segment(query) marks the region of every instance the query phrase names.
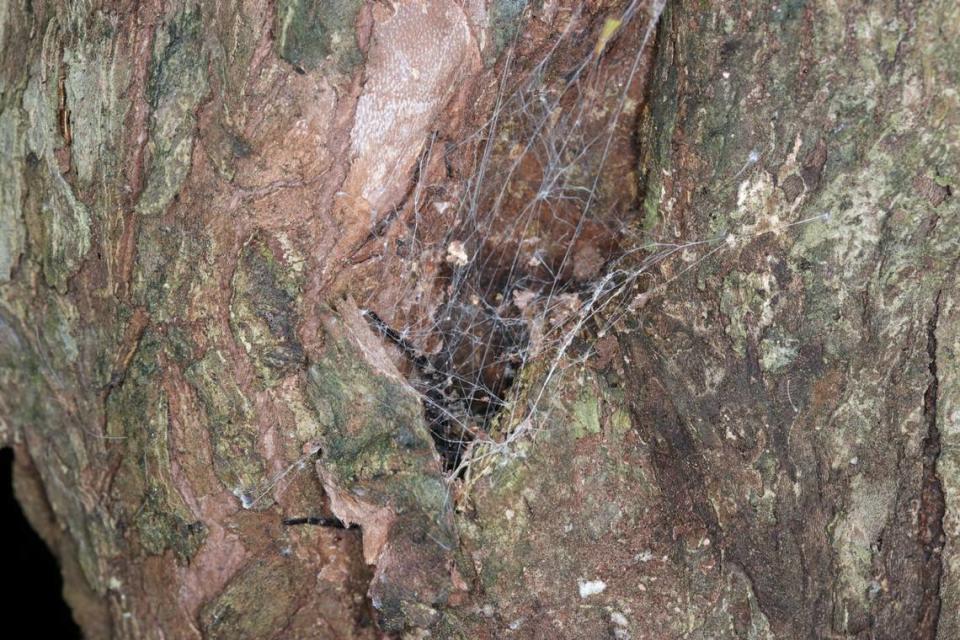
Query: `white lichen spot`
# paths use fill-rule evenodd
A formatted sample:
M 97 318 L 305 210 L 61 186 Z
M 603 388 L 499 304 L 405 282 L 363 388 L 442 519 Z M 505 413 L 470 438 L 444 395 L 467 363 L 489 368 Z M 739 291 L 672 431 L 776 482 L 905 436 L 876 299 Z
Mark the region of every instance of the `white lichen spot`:
M 453 241 L 448 245 L 447 252 L 447 262 L 459 266 L 464 266 L 469 263 L 469 259 L 462 241 Z
M 253 506 L 255 499 L 246 491 L 241 487 L 235 487 L 232 492 L 241 502 L 241 506 L 245 509 L 249 509 Z
M 526 310 L 536 297 L 536 293 L 534 291 L 526 289 L 514 289 L 513 294 L 513 303 L 521 312 Z
M 624 627 L 628 626 L 628 622 L 626 618 L 623 614 L 618 611 L 613 611 L 610 615 L 611 622 L 615 625 L 619 627 Z
M 578 581 L 579 593 L 580 597 L 584 599 L 588 597 L 602 593 L 606 588 L 607 584 L 603 581 L 598 579 L 599 580 L 586 581 L 582 580 Z
M 774 187 L 771 176 L 766 171 L 759 171 L 739 183 L 737 191 L 737 210 L 731 215 L 739 220 L 752 213 L 757 217 L 768 210 L 769 198 L 773 192 Z M 744 167 L 754 166 L 748 160 Z

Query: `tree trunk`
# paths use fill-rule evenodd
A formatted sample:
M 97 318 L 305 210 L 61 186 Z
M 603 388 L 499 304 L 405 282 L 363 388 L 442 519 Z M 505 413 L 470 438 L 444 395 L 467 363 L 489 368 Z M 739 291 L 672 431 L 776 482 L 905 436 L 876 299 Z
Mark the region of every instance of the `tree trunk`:
M 65 598 L 88 638 L 370 638 L 399 636 L 452 638 L 957 638 L 960 632 L 960 370 L 958 170 L 960 166 L 960 10 L 955 2 L 780 2 L 437 0 L 167 0 L 79 2 L 8 1 L 0 7 L 0 441 L 15 450 L 15 487 L 25 513 L 62 563 Z

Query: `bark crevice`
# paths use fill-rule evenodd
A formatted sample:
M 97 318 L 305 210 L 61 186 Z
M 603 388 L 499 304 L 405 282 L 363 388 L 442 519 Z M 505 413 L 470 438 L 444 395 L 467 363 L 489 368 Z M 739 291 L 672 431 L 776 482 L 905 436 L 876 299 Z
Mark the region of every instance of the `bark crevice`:
M 944 520 L 946 509 L 943 486 L 937 471 L 937 465 L 941 452 L 941 436 L 937 419 L 939 384 L 937 354 L 937 330 L 941 306 L 940 302 L 942 289 L 936 294 L 932 313 L 926 328 L 928 364 L 930 379 L 924 395 L 923 415 L 928 430 L 923 447 L 923 487 L 921 496 L 920 525 L 920 538 L 924 552 L 922 571 L 923 596 L 921 602 L 918 638 L 936 638 L 941 608 L 940 586 L 943 570 L 942 553 L 945 541 Z

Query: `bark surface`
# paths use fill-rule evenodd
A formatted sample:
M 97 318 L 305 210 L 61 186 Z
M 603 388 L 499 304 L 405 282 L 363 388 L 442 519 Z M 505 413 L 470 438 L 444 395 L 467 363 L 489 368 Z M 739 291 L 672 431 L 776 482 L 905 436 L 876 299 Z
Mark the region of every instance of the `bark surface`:
M 957 638 L 960 632 L 960 299 L 956 270 L 960 253 L 960 9 L 955 2 L 671 1 L 647 3 L 497 0 L 10 1 L 0 4 L 0 445 L 14 447 L 16 491 L 28 517 L 62 562 L 65 598 L 89 638 L 377 638 L 389 633 L 448 638 Z M 559 359 L 535 349 L 505 394 L 531 413 L 502 412 L 466 452 L 467 472 L 453 481 L 443 467 L 452 454 L 431 438 L 430 398 L 418 392 L 419 354 L 441 350 L 448 318 L 436 319 L 462 255 L 485 254 L 479 285 L 501 282 L 507 267 L 500 246 L 523 260 L 561 265 L 557 278 L 585 285 L 603 280 L 606 267 L 641 233 L 661 243 L 694 243 L 648 270 L 611 317 L 573 318 L 570 348 Z M 510 115 L 501 87 L 519 88 L 525 119 L 573 85 L 592 102 L 581 114 L 584 137 L 612 131 L 609 144 L 585 145 L 570 173 L 583 172 L 596 216 L 583 224 L 564 200 L 518 238 L 502 231 L 537 195 L 547 169 L 526 154 L 530 121 Z M 461 245 L 462 202 L 475 196 L 491 234 Z M 412 344 L 386 338 L 360 309 L 375 311 L 383 326 L 409 328 Z M 494 190 L 477 190 L 478 166 L 489 172 Z M 305 519 L 359 525 L 347 528 L 291 524 Z M 554 125 L 578 106 L 559 98 Z M 478 375 L 499 384 L 505 374 L 481 366 Z M 501 350 L 510 336 L 475 336 Z M 473 354 L 455 351 L 450 358 L 467 367 Z

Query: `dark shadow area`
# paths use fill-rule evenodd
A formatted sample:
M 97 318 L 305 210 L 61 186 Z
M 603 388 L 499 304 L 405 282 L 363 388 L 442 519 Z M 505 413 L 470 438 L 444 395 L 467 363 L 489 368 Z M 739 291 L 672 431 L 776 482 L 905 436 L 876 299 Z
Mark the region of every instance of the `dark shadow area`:
M 62 581 L 58 562 L 43 541 L 30 526 L 14 496 L 12 478 L 14 456 L 11 448 L 0 449 L 0 481 L 2 485 L 2 497 L 0 501 L 0 528 L 4 561 L 4 590 L 7 595 L 3 596 L 0 614 L 10 628 L 30 629 L 30 637 L 52 637 L 62 639 L 79 639 L 83 637 L 62 596 Z

